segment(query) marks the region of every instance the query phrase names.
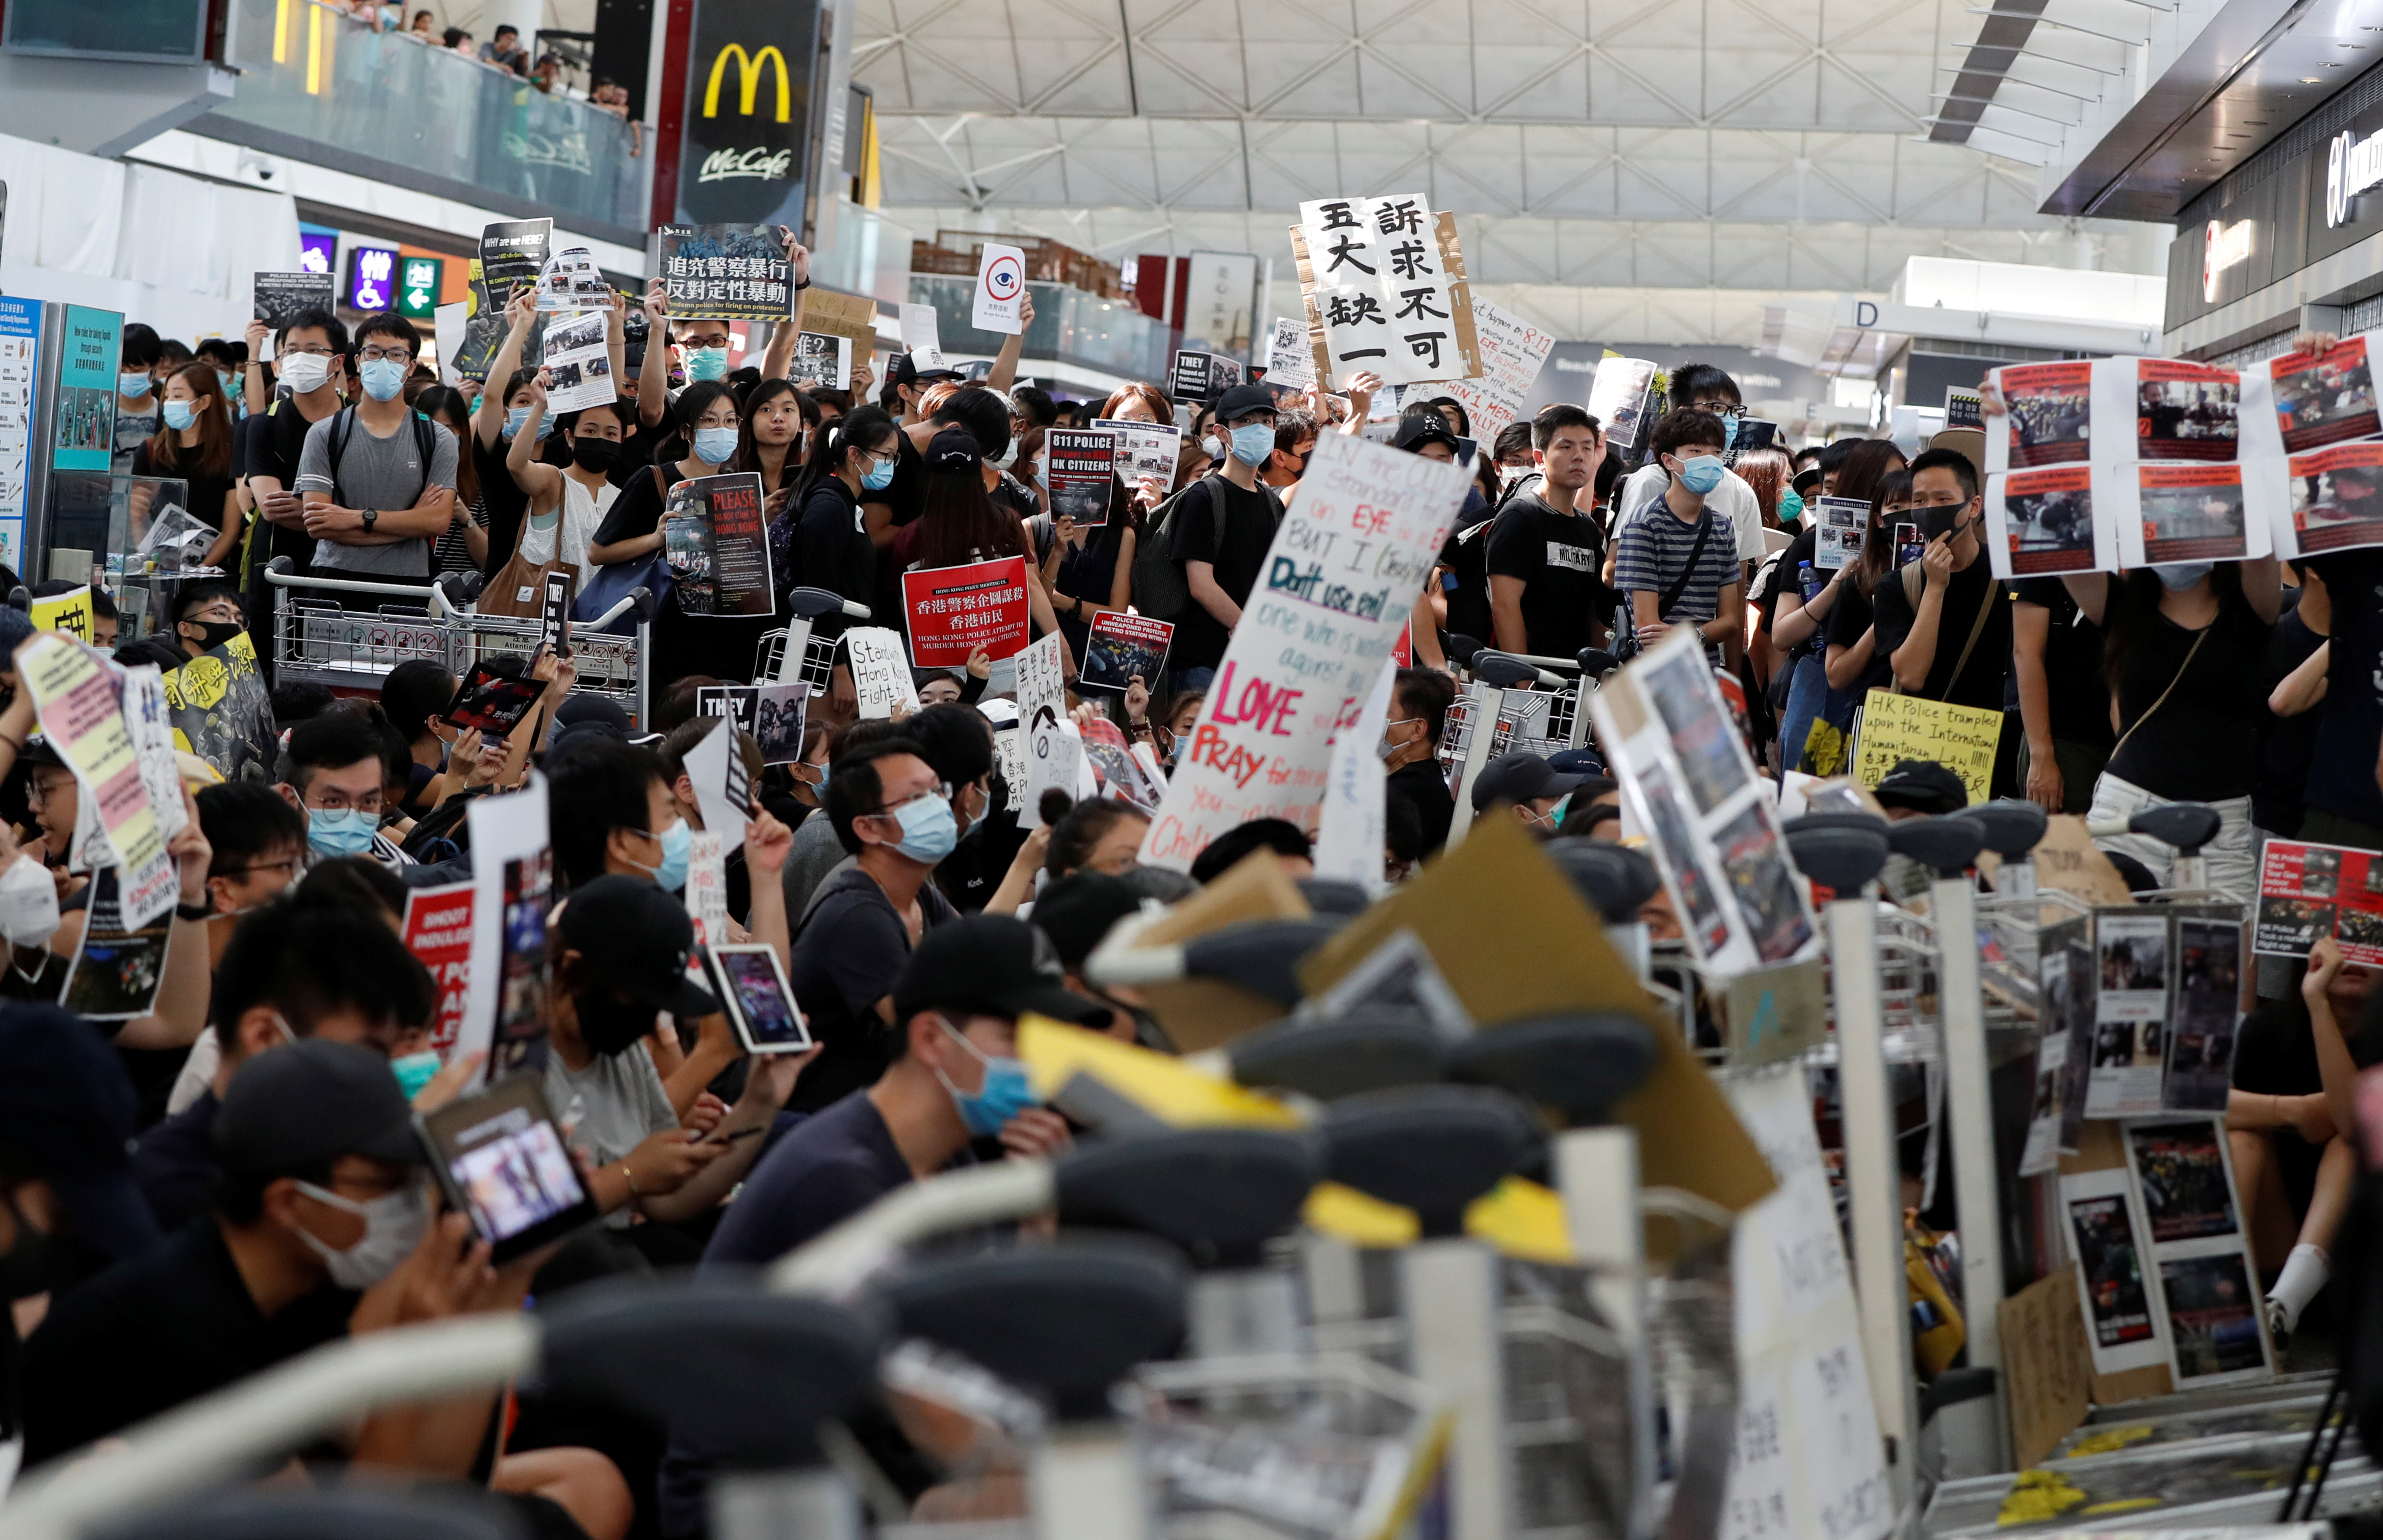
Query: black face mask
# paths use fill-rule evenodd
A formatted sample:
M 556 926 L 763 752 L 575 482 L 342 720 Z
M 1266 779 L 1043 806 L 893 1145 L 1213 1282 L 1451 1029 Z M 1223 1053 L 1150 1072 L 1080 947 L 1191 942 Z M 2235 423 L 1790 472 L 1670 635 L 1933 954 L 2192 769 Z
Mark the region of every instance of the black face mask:
M 203 639 L 191 644 L 199 651 L 209 651 L 224 645 L 245 629 L 244 625 L 236 622 L 204 622 L 184 621 L 181 624 L 188 627 L 195 627 L 203 633 Z
M 618 442 L 596 437 L 574 437 L 570 446 L 574 464 L 595 474 L 605 474 L 619 462 L 621 447 Z
M 574 994 L 581 1038 L 592 1052 L 610 1058 L 625 1052 L 655 1029 L 658 1014 L 653 1007 L 635 1002 L 617 1000 L 607 991 L 599 989 Z
M 1927 506 L 1913 510 L 1911 515 L 1922 540 L 1932 540 L 1940 536 L 1951 534 L 1969 505 L 1965 502 L 1960 504 Z

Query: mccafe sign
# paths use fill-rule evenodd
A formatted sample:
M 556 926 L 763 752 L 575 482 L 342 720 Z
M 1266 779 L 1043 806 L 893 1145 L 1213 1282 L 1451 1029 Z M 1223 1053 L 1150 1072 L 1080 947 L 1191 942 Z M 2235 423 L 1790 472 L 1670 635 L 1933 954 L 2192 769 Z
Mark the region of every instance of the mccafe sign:
M 817 0 L 697 0 L 690 23 L 675 203 L 677 220 L 689 223 L 772 223 L 803 228 L 814 71 L 824 68 L 818 43 L 820 18 Z

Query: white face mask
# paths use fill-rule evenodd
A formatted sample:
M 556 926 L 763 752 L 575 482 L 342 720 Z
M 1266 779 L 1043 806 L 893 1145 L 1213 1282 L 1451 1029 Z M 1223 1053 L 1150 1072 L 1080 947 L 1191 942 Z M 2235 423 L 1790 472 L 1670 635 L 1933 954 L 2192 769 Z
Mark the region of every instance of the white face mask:
M 286 354 L 278 363 L 278 372 L 281 379 L 297 394 L 307 394 L 320 388 L 328 377 L 330 360 L 326 356 L 308 353 Z
M 409 1182 L 405 1188 L 363 1203 L 303 1180 L 297 1183 L 298 1189 L 317 1201 L 363 1217 L 366 1233 L 345 1250 L 336 1250 L 302 1226 L 296 1231 L 302 1240 L 325 1261 L 331 1281 L 340 1287 L 354 1290 L 369 1288 L 391 1274 L 420 1243 L 429 1223 L 429 1208 L 420 1183 Z
M 29 855 L 22 855 L 0 874 L 0 931 L 12 944 L 31 946 L 44 942 L 59 928 L 60 915 L 56 885 L 47 869 Z

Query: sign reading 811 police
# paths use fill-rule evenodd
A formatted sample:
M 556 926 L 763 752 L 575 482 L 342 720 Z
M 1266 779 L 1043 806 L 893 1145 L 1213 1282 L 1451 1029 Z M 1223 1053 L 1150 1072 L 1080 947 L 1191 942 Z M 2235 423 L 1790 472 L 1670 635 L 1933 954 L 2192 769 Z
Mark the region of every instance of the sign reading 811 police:
M 696 0 L 685 85 L 674 220 L 682 224 L 775 223 L 800 229 L 820 14 L 819 0 Z

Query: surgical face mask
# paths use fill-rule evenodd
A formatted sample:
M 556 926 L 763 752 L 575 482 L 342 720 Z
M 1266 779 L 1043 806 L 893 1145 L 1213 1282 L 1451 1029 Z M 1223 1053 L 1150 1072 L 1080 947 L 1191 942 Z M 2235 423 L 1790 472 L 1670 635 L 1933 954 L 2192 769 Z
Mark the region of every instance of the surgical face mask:
M 958 844 L 959 831 L 948 801 L 940 796 L 929 795 L 912 799 L 892 814 L 900 825 L 905 837 L 893 847 L 909 858 L 931 866 L 949 856 Z
M 196 626 L 203 634 L 195 643 L 199 651 L 210 651 L 224 645 L 241 633 L 244 627 L 238 622 L 183 622 L 185 625 Z
M 1203 447 L 1212 460 L 1221 460 L 1227 452 L 1227 446 L 1225 440 L 1216 435 L 1212 434 L 1203 439 Z
M 589 473 L 600 475 L 610 471 L 619 461 L 621 445 L 615 441 L 590 435 L 573 438 L 570 445 L 574 464 Z
M 1377 753 L 1380 758 L 1388 758 L 1406 746 L 1407 740 L 1401 737 L 1393 736 L 1391 731 L 1423 719 L 1399 719 L 1386 722 L 1384 733 L 1377 746 Z
M 323 386 L 329 376 L 330 359 L 327 356 L 310 353 L 284 354 L 278 363 L 278 377 L 294 392 L 302 395 L 310 393 Z
M 13 945 L 33 946 L 42 944 L 59 928 L 60 914 L 56 885 L 46 868 L 30 855 L 21 855 L 0 874 L 0 930 Z
M 365 1221 L 365 1234 L 344 1251 L 333 1249 L 302 1226 L 296 1232 L 303 1242 L 325 1261 L 332 1284 L 350 1290 L 365 1290 L 388 1277 L 419 1244 L 429 1223 L 429 1207 L 418 1183 L 363 1203 L 307 1182 L 299 1181 L 298 1189 L 321 1203 L 358 1215 Z
M 501 436 L 509 439 L 516 436 L 527 421 L 531 409 L 525 406 L 508 408 L 506 423 L 501 430 Z M 535 441 L 543 442 L 551 431 L 551 419 L 541 416 Z
M 2199 562 L 2158 567 L 2154 569 L 2164 586 L 2170 591 L 2181 592 L 2192 587 L 2214 571 L 2214 562 Z
M 655 1029 L 658 1015 L 653 1007 L 637 1002 L 619 1000 L 601 988 L 572 995 L 582 1041 L 593 1052 L 611 1058 L 625 1052 Z
M 402 388 L 406 376 L 405 366 L 392 360 L 377 359 L 364 362 L 359 369 L 359 380 L 365 393 L 377 401 L 389 401 L 398 397 Z
M 146 372 L 134 373 L 124 373 L 119 375 L 119 394 L 125 398 L 139 399 L 149 397 L 154 386 L 152 376 Z
M 391 1069 L 409 1102 L 414 1099 L 424 1088 L 441 1069 L 442 1064 L 438 1053 L 431 1049 L 402 1056 L 390 1060 Z
M 309 810 L 308 845 L 314 853 L 326 858 L 362 855 L 369 851 L 377 828 L 377 817 L 353 808 Z
M 1725 470 L 1724 462 L 1716 455 L 1698 455 L 1684 462 L 1678 474 L 1681 483 L 1692 492 L 1699 496 L 1708 495 L 1719 486 Z
M 218 370 L 217 375 L 219 385 L 228 400 L 236 399 L 234 392 L 234 376 L 232 372 Z
M 888 487 L 895 476 L 897 463 L 893 460 L 872 460 L 870 468 L 861 478 L 863 487 L 870 490 L 882 490 Z
M 993 458 L 992 462 L 997 469 L 1008 470 L 1016 463 L 1019 451 L 1018 440 L 1013 437 L 1000 455 Z
M 1781 495 L 1777 509 L 1777 517 L 1783 527 L 1801 520 L 1805 511 L 1804 501 L 1798 494 L 1791 488 Z
M 1961 514 L 1969 504 L 1961 503 L 1925 505 L 1911 510 L 1911 513 L 1922 540 L 1932 540 L 1938 536 L 1952 534 L 1957 527 Z
M 942 1024 L 950 1037 L 984 1066 L 981 1090 L 972 1093 L 960 1090 L 939 1068 L 935 1073 L 950 1095 L 965 1127 L 973 1138 L 988 1138 L 998 1134 L 1002 1127 L 1019 1113 L 1039 1103 L 1023 1063 L 1015 1057 L 986 1055 L 946 1021 Z
M 194 402 L 184 400 L 166 400 L 161 405 L 162 419 L 167 428 L 179 431 L 190 428 L 195 420 L 196 407 Z
M 659 834 L 661 857 L 659 866 L 648 868 L 634 862 L 651 874 L 658 885 L 668 891 L 683 890 L 688 878 L 692 832 L 682 816 Z
M 709 465 L 722 465 L 735 454 L 738 440 L 738 430 L 733 427 L 698 427 L 694 434 L 693 451 L 695 458 Z
M 727 351 L 724 347 L 687 348 L 684 353 L 685 376 L 690 382 L 698 382 L 721 379 L 727 374 Z
M 1246 465 L 1254 467 L 1265 462 L 1274 450 L 1276 434 L 1273 426 L 1262 424 L 1247 424 L 1231 429 L 1231 451 L 1235 459 Z
M 1735 411 L 1724 411 L 1714 413 L 1719 417 L 1724 428 L 1723 454 L 1728 454 L 1734 448 L 1740 423 L 1740 414 Z

